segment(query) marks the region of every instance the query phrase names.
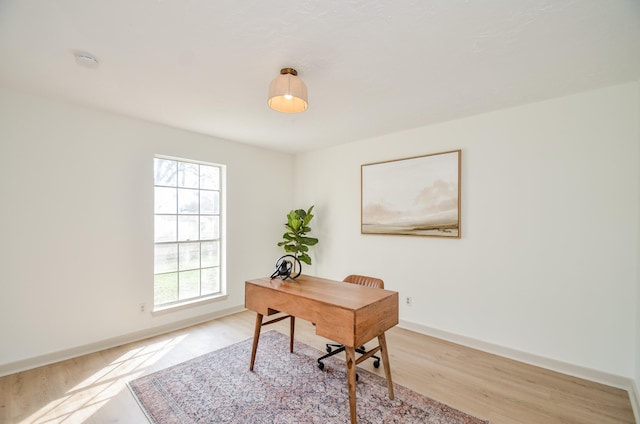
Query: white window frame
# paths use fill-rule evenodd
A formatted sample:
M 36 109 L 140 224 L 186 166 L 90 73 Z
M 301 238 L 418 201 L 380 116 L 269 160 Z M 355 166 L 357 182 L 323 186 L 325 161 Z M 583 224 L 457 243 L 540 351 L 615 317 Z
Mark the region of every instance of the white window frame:
M 226 175 L 226 169 L 224 165 L 188 159 L 158 155 L 154 155 L 154 244 L 153 313 L 179 309 L 196 304 L 226 299 L 225 233 Z M 171 161 L 176 163 L 176 183 L 165 184 L 156 182 L 156 161 Z M 172 278 L 173 273 L 176 278 L 176 298 L 168 301 L 158 300 L 158 287 L 161 276 Z M 198 172 L 198 184 L 197 188 L 192 185 L 188 187 L 182 186 L 178 180 L 178 168 L 182 164 L 192 169 L 197 166 Z M 158 253 L 162 246 L 169 247 L 175 245 L 175 270 L 159 270 L 164 263 L 158 260 Z M 200 177 L 202 166 L 211 167 L 218 170 L 218 188 L 203 188 Z M 168 192 L 175 189 L 175 210 L 167 211 L 158 211 L 158 189 Z M 179 196 L 183 192 L 197 193 L 197 212 L 181 212 Z M 183 268 L 180 262 L 183 247 L 193 247 L 198 244 L 197 259 L 198 265 L 192 264 Z M 171 217 L 175 217 L 175 238 L 171 240 L 161 233 L 158 223 L 162 216 L 170 221 Z M 218 210 L 202 212 L 202 193 L 218 193 Z M 203 245 L 215 246 L 216 242 L 218 247 L 218 260 L 217 265 L 203 264 Z M 217 237 L 203 237 L 203 218 L 218 218 L 218 228 Z M 183 237 L 180 224 L 182 218 L 192 221 L 197 216 L 197 237 Z M 203 271 L 217 270 L 217 290 L 203 290 L 203 282 L 202 277 Z M 191 293 L 184 291 L 185 296 L 181 296 L 181 277 L 184 288 L 187 274 L 195 275 L 196 271 L 198 275 L 198 294 L 194 294 L 195 287 L 191 287 Z M 164 229 L 168 228 L 165 224 Z

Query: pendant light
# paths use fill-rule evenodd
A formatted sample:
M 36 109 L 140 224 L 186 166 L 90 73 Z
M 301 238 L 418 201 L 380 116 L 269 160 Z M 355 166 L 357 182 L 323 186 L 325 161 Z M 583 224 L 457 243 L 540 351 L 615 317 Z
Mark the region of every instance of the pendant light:
M 287 113 L 296 113 L 305 111 L 308 107 L 307 87 L 304 83 L 297 75 L 297 71 L 292 68 L 284 68 L 280 70 L 280 75 L 273 80 L 270 85 L 268 103 L 269 107 L 277 111 Z

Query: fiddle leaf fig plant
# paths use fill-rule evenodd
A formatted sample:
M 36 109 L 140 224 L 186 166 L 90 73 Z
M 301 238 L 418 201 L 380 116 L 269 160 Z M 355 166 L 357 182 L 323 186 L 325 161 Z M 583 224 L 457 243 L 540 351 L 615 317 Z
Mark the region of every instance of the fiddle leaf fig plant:
M 301 261 L 308 265 L 312 264 L 311 258 L 308 253 L 309 251 L 309 246 L 315 246 L 318 242 L 318 238 L 306 236 L 311 230 L 309 224 L 314 216 L 312 213 L 313 205 L 307 210 L 299 209 L 290 211 L 287 216 L 287 223 L 285 223 L 286 232 L 283 235 L 283 241 L 279 242 L 278 246 L 283 247 L 286 252 L 293 255 Z

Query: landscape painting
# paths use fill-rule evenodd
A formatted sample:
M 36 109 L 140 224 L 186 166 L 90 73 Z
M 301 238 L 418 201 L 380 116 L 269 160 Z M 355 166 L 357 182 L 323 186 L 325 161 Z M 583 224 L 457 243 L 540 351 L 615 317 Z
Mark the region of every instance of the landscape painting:
M 361 165 L 361 234 L 379 234 L 425 236 L 460 238 L 460 174 L 461 150 L 447 152 Z

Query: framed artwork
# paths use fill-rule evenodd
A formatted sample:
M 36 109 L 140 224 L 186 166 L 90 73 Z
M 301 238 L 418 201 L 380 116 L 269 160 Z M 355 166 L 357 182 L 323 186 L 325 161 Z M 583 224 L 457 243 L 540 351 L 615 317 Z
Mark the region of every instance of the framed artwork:
M 407 235 L 460 238 L 460 176 L 461 150 L 452 151 L 361 165 L 361 234 Z

